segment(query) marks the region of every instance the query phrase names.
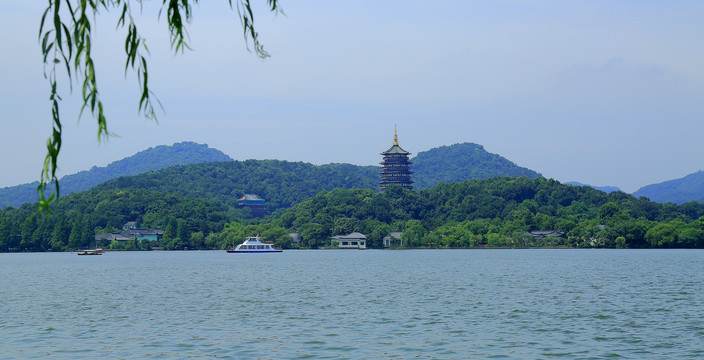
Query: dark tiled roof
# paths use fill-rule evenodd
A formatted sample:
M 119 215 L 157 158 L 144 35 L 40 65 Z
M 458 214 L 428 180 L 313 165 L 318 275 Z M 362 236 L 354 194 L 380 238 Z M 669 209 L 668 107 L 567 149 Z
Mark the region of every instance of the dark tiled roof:
M 393 145 L 393 146 L 384 152 L 381 153 L 381 155 L 392 154 L 405 154 L 410 155 L 411 153 L 404 150 L 398 145 Z
M 553 230 L 540 230 L 538 231 L 532 231 L 528 233 L 530 235 L 537 239 L 541 239 L 549 236 L 550 237 L 561 237 L 565 235 L 565 233 L 559 231 Z
M 352 240 L 365 239 L 366 241 L 366 236 L 363 234 L 358 232 L 354 232 L 346 235 L 340 235 L 333 237 L 333 239 L 338 240 Z
M 108 234 L 96 234 L 95 236 L 95 240 L 97 241 L 104 240 L 108 240 L 125 241 L 133 239 L 133 237 L 129 237 L 124 235 L 120 233 L 110 233 Z

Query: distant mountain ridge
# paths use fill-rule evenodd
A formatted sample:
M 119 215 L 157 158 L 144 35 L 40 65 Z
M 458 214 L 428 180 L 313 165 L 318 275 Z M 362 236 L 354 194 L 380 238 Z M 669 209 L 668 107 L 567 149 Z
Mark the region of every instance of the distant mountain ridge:
M 180 142 L 170 146 L 162 145 L 147 149 L 125 158 L 111 163 L 104 167 L 94 167 L 88 170 L 65 176 L 60 179 L 60 194 L 64 195 L 87 190 L 103 182 L 123 176 L 136 175 L 150 171 L 162 169 L 176 165 L 183 165 L 207 162 L 213 162 L 232 161 L 233 159 L 216 149 L 210 148 L 206 145 L 193 142 Z M 26 202 L 35 202 L 37 198 L 36 190 L 38 182 L 14 186 L 0 189 L 0 209 L 10 205 L 16 207 Z
M 616 191 L 621 191 L 621 189 L 617 187 L 613 186 L 595 186 L 574 181 L 564 183 L 568 185 L 581 186 L 587 186 L 604 192 L 608 194 L 608 193 Z
M 246 193 L 255 193 L 266 200 L 270 211 L 287 208 L 307 199 L 322 191 L 330 191 L 337 188 L 354 188 L 378 190 L 381 168 L 377 166 L 361 166 L 349 164 L 335 164 L 315 165 L 303 162 L 292 162 L 277 160 L 248 160 L 216 164 L 196 164 L 172 167 L 158 171 L 112 180 L 100 185 L 97 189 L 114 190 L 132 188 L 179 193 L 187 196 L 209 200 L 235 207 L 237 198 Z M 464 143 L 435 148 L 418 154 L 412 161 L 414 188 L 420 189 L 433 187 L 441 182 L 449 183 L 475 179 L 482 179 L 502 176 L 538 178 L 540 174 L 531 170 L 519 167 L 501 156 L 486 152 L 480 144 Z
M 681 178 L 644 186 L 632 194 L 636 197 L 644 196 L 653 201 L 661 203 L 672 202 L 676 204 L 680 204 L 692 201 L 704 202 L 704 171 L 700 171 L 693 173 Z
M 413 158 L 411 168 L 413 172 L 414 188 L 420 189 L 432 187 L 439 183 L 449 183 L 475 179 L 484 179 L 502 176 L 519 177 L 524 176 L 534 179 L 542 175 L 538 172 L 519 166 L 499 155 L 487 152 L 482 145 L 467 142 L 447 146 L 443 146 L 420 152 Z
M 253 192 L 267 199 L 272 208 L 284 208 L 324 190 L 330 190 L 337 187 L 378 189 L 381 168 L 377 166 L 361 166 L 349 164 L 330 164 L 318 166 L 302 162 L 296 163 L 272 160 L 257 160 L 235 161 L 220 151 L 191 141 L 167 146 L 163 145 L 148 149 L 100 168 L 94 167 L 90 170 L 63 177 L 60 181 L 62 195 L 87 190 L 104 182 L 103 188 L 137 188 L 180 193 L 200 197 L 211 198 L 216 194 L 221 199 L 225 198 L 224 190 L 233 198 L 247 192 Z M 521 167 L 498 155 L 487 152 L 481 145 L 470 143 L 447 145 L 420 152 L 412 160 L 414 188 L 419 189 L 430 188 L 439 183 L 448 183 L 504 176 L 538 178 L 540 174 L 532 170 Z M 17 207 L 23 203 L 36 201 L 36 183 L 0 189 L 0 208 L 10 205 Z M 197 165 L 196 164 L 228 161 L 228 166 Z M 294 192 L 287 195 L 278 194 L 284 190 Z M 224 184 L 217 184 L 216 178 L 224 180 Z

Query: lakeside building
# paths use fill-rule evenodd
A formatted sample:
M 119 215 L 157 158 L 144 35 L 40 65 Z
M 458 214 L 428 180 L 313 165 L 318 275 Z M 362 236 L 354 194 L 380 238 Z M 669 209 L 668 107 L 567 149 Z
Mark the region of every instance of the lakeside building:
M 238 206 L 242 208 L 243 207 L 250 209 L 250 212 L 253 217 L 258 217 L 262 218 L 266 216 L 267 213 L 266 208 L 266 201 L 255 194 L 244 194 L 244 196 L 238 200 Z
M 380 189 L 383 191 L 388 186 L 394 184 L 398 185 L 406 189 L 412 190 L 412 181 L 411 176 L 412 172 L 410 169 L 411 160 L 410 162 L 409 157 L 411 153 L 406 151 L 399 146 L 397 132 L 395 127 L 394 134 L 394 140 L 391 148 L 381 153 L 383 155 L 383 159 L 381 163 L 382 169 L 380 185 Z
M 526 233 L 526 235 L 532 236 L 536 240 L 548 238 L 562 238 L 565 234 L 566 233 L 554 230 L 541 230 L 537 231 L 531 231 Z
M 124 243 L 130 240 L 143 241 L 143 240 L 154 241 L 159 240 L 163 237 L 164 231 L 160 229 L 153 229 L 149 230 L 136 228 L 138 222 L 134 221 L 130 221 L 123 225 L 123 231 L 119 233 L 95 234 L 94 239 L 97 242 L 111 242 Z
M 357 232 L 353 232 L 346 235 L 338 235 L 331 238 L 331 242 L 334 244 L 336 241 L 338 248 L 343 249 L 366 249 L 366 242 L 367 238 L 364 234 Z
M 401 246 L 402 244 L 401 240 L 402 232 L 390 232 L 388 235 L 384 236 L 382 241 L 384 247 Z

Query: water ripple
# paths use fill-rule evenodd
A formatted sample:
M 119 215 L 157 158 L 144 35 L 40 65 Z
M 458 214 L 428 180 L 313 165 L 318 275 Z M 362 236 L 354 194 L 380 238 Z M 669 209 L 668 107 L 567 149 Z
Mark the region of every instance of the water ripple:
M 271 256 L 234 256 L 221 252 L 184 252 L 112 253 L 87 259 L 70 254 L 0 254 L 0 268 L 5 276 L 0 291 L 0 342 L 6 358 L 103 358 L 146 359 L 199 358 L 237 359 L 418 358 L 436 359 L 619 358 L 703 358 L 704 306 L 699 299 L 704 290 L 704 250 L 609 250 L 456 250 L 368 251 L 289 251 Z

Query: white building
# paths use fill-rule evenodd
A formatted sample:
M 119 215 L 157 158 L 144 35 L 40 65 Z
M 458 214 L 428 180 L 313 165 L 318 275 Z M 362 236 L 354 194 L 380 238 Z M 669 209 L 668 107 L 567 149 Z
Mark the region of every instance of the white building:
M 335 236 L 331 238 L 332 241 L 337 242 L 338 248 L 343 249 L 366 249 L 366 241 L 367 239 L 365 235 L 358 232 L 354 232 L 347 235 L 341 235 Z

